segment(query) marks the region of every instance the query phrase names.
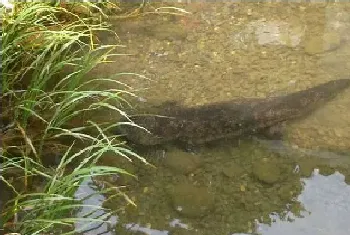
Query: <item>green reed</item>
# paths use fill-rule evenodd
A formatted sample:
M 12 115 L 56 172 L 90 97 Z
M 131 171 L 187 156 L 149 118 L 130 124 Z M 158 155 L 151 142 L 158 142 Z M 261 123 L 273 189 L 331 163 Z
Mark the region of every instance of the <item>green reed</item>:
M 130 150 L 118 136 L 111 134 L 109 129 L 122 123 L 101 123 L 88 119 L 79 126 L 69 123 L 75 118 L 84 116 L 88 113 L 113 111 L 123 117 L 128 117 L 121 107 L 129 105 L 127 98 L 136 96 L 127 85 L 118 81 L 118 76 L 126 74 L 119 74 L 106 78 L 99 77 L 87 79 L 90 71 L 100 64 L 111 60 L 115 56 L 120 56 L 116 52 L 118 45 L 99 45 L 94 38 L 99 32 L 111 32 L 106 24 L 102 22 L 93 23 L 88 17 L 83 18 L 63 7 L 42 3 L 17 3 L 12 11 L 4 13 L 2 31 L 2 92 L 3 108 L 2 119 L 6 120 L 1 151 L 2 162 L 0 168 L 2 173 L 0 178 L 15 195 L 1 215 L 3 225 L 7 230 L 21 234 L 75 234 L 74 222 L 90 223 L 103 220 L 113 212 L 107 211 L 104 218 L 76 218 L 76 211 L 84 207 L 90 207 L 95 210 L 101 210 L 101 205 L 84 205 L 81 199 L 75 198 L 75 192 L 83 180 L 99 176 L 118 174 L 130 174 L 121 168 L 97 165 L 98 161 L 106 152 L 112 152 L 117 157 L 124 157 L 130 160 L 137 159 L 147 164 L 146 160 Z M 57 165 L 49 167 L 43 163 L 43 159 L 56 150 L 45 151 L 53 146 L 64 150 Z M 23 180 L 21 187 L 15 186 L 6 174 L 15 170 L 21 173 L 16 175 Z M 31 183 L 38 178 L 43 185 L 35 190 L 29 189 Z M 105 189 L 100 193 L 111 192 L 126 197 L 122 192 L 111 187 Z M 116 87 L 109 89 L 99 89 L 97 84 L 112 83 Z M 74 3 L 85 7 L 83 3 Z

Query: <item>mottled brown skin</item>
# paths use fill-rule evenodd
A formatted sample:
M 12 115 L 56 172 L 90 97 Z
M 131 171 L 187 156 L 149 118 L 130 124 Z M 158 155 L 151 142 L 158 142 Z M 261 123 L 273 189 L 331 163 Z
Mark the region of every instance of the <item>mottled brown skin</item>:
M 322 84 L 309 89 L 289 94 L 285 96 L 262 99 L 242 99 L 224 102 L 214 103 L 196 107 L 182 107 L 174 104 L 170 105 L 164 105 L 162 111 L 156 116 L 152 115 L 134 116 L 130 118 L 133 122 L 147 129 L 149 132 L 139 128 L 130 126 L 123 125 L 120 130 L 132 143 L 148 146 L 162 144 L 173 141 L 179 141 L 188 144 L 200 144 L 224 138 L 231 138 L 260 133 L 270 128 L 272 128 L 286 121 L 296 119 L 307 115 L 321 105 L 335 97 L 338 92 L 350 86 L 350 79 L 341 79 Z

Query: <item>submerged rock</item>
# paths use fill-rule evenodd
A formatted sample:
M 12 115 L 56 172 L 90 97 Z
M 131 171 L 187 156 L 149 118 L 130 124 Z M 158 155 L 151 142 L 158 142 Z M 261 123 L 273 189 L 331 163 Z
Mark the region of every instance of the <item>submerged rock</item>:
M 192 172 L 200 166 L 202 162 L 200 157 L 191 153 L 184 152 L 180 151 L 174 151 L 166 154 L 166 157 L 164 162 L 165 166 L 177 173 L 186 174 L 188 174 Z
M 329 51 L 335 50 L 336 49 L 340 46 L 341 42 L 340 36 L 338 34 L 334 33 L 328 33 L 322 36 L 314 36 L 307 39 L 306 40 L 304 49 L 306 53 L 311 54 L 316 54 L 323 53 Z
M 223 174 L 228 177 L 231 178 L 235 177 L 239 177 L 243 175 L 244 173 L 244 169 L 240 166 L 235 163 L 230 163 L 226 165 L 225 165 L 222 170 Z
M 214 195 L 209 191 L 207 187 L 200 187 L 184 183 L 186 184 L 180 184 L 173 187 L 169 192 L 171 203 L 174 209 L 179 213 L 187 217 L 201 217 L 207 214 L 214 206 Z
M 254 162 L 253 167 L 253 175 L 260 181 L 267 184 L 273 184 L 277 182 L 281 179 L 282 173 L 279 165 L 274 161 L 269 161 L 269 160 L 264 158 L 264 159 Z

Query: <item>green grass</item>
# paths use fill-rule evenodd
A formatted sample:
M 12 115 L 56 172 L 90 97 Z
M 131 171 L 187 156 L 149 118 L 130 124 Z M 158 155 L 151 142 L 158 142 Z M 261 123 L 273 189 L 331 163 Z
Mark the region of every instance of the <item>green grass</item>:
M 118 137 L 108 131 L 121 123 L 101 123 L 91 120 L 86 120 L 79 126 L 72 126 L 71 121 L 96 111 L 103 112 L 112 111 L 123 117 L 128 117 L 121 107 L 129 105 L 127 99 L 135 96 L 127 85 L 119 82 L 117 77 L 126 74 L 117 74 L 111 77 L 86 79 L 90 71 L 101 63 L 110 61 L 111 57 L 122 56 L 115 52 L 118 45 L 99 45 L 94 38 L 98 31 L 109 31 L 108 25 L 101 23 L 92 23 L 88 19 L 84 19 L 64 8 L 43 3 L 16 4 L 12 12 L 4 13 L 2 44 L 2 99 L 4 103 L 2 118 L 11 124 L 3 135 L 1 178 L 12 190 L 15 196 L 2 215 L 2 223 L 7 225 L 7 230 L 23 234 L 73 234 L 80 231 L 75 231 L 74 224 L 79 221 L 88 224 L 97 221 L 103 221 L 103 218 L 77 218 L 75 212 L 85 206 L 97 210 L 102 210 L 101 205 L 83 205 L 81 199 L 77 199 L 74 195 L 81 182 L 92 177 L 116 174 L 130 174 L 121 168 L 97 165 L 99 159 L 107 152 L 113 152 L 116 158 L 122 157 L 132 161 L 136 159 L 148 164 L 146 160 L 130 150 Z M 51 169 L 43 163 L 43 159 L 58 148 L 64 152 L 60 158 L 58 165 Z M 23 181 L 21 188 L 13 184 L 5 172 L 19 171 Z M 37 191 L 30 190 L 30 183 L 37 179 L 44 184 Z M 101 90 L 96 84 L 115 83 L 113 88 Z M 115 188 L 106 188 L 102 193 L 111 191 L 127 198 L 123 193 Z M 108 211 L 105 216 L 109 216 L 112 212 Z M 132 76 L 139 76 L 136 74 L 128 74 Z

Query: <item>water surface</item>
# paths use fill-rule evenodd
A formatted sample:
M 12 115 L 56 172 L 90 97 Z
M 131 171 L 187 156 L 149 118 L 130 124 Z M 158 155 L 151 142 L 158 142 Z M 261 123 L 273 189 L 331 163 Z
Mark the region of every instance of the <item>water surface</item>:
M 125 177 L 105 179 L 116 185 L 127 185 L 126 193 L 136 202 L 137 207 L 125 206 L 123 199 L 108 200 L 105 206 L 119 210 L 116 234 L 134 233 L 155 235 L 162 234 L 282 234 L 349 234 L 350 227 L 346 220 L 350 215 L 349 186 L 350 178 L 350 93 L 348 89 L 335 99 L 303 119 L 288 124 L 281 142 L 260 141 L 254 138 L 222 141 L 213 146 L 198 148 L 194 154 L 170 145 L 139 151 L 158 168 L 154 169 L 137 163 L 131 164 L 123 160 L 112 162 L 105 158 L 106 163 L 124 167 L 138 176 L 138 181 Z M 126 76 L 120 79 L 137 89 L 141 99 L 133 104 L 140 110 L 146 110 L 151 106 L 174 100 L 186 106 L 195 106 L 238 98 L 267 97 L 281 95 L 308 88 L 327 81 L 350 76 L 350 4 L 253 3 L 245 4 L 226 3 L 199 3 L 177 4 L 193 14 L 184 17 L 164 16 L 152 16 L 124 21 L 110 21 L 126 47 L 122 51 L 133 55 L 123 57 L 115 63 L 104 65 L 95 70 L 96 74 L 109 74 L 117 72 L 132 72 L 144 74 L 148 79 Z M 102 115 L 112 119 L 115 114 Z M 105 40 L 112 42 L 112 37 Z

